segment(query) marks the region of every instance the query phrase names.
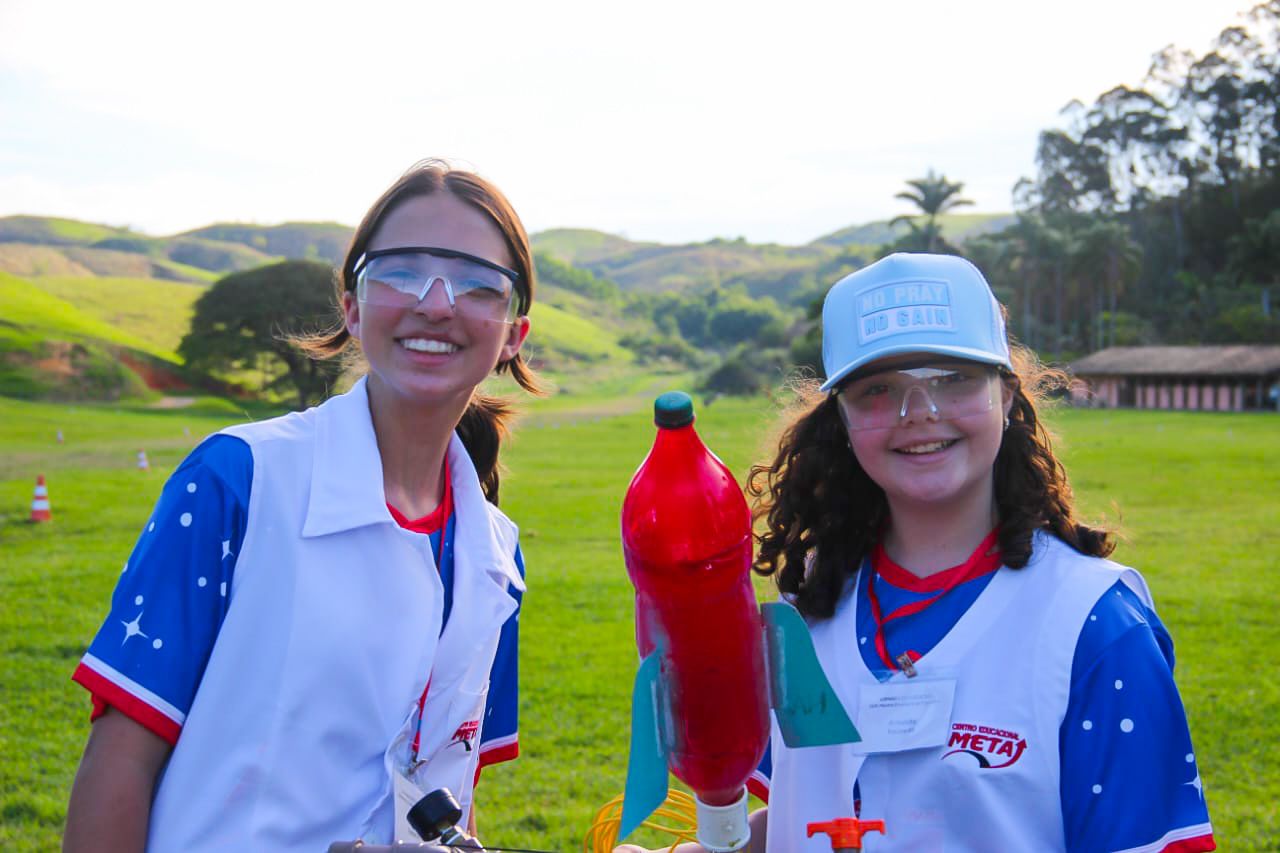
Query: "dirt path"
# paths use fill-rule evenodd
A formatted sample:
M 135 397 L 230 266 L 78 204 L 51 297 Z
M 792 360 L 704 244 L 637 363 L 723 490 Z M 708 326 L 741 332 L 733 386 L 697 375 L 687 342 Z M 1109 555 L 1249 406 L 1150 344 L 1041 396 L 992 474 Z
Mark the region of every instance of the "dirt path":
M 196 398 L 188 396 L 164 396 L 159 400 L 151 404 L 148 408 L 161 409 L 177 409 L 189 407 L 196 402 Z

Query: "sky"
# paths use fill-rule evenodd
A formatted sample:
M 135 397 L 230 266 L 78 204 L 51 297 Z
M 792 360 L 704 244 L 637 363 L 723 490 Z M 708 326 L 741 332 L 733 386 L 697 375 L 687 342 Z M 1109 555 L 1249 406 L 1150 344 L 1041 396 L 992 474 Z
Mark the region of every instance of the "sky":
M 931 168 L 960 182 L 977 212 L 1009 212 L 1014 182 L 1033 173 L 1037 133 L 1063 123 L 1058 111 L 1074 98 L 1087 103 L 1116 84 L 1140 84 L 1154 53 L 1171 43 L 1200 54 L 1253 3 L 1236 0 L 962 0 L 713 2 L 709 0 L 598 0 L 283 2 L 223 0 L 217 3 L 55 0 L 0 0 L 0 214 L 62 216 L 166 235 L 218 222 L 336 221 L 351 225 L 405 168 L 424 157 L 441 157 L 484 174 L 507 193 L 530 232 L 562 227 L 594 228 L 639 240 L 679 243 L 722 237 L 798 245 L 843 227 L 911 212 L 894 194 Z

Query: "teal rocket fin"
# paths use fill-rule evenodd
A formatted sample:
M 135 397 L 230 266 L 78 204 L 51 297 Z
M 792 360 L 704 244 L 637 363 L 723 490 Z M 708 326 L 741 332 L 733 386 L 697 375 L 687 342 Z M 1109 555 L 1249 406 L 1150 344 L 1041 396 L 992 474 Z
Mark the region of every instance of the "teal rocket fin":
M 787 602 L 770 602 L 761 606 L 767 646 L 770 698 L 784 741 L 790 748 L 858 742 L 861 738 L 831 686 L 818 660 L 807 628 L 800 614 Z
M 637 672 L 633 692 L 630 755 L 618 840 L 622 841 L 656 810 L 666 799 L 668 791 L 668 770 L 667 755 L 660 729 L 661 683 L 660 653 L 655 651 L 642 660 Z

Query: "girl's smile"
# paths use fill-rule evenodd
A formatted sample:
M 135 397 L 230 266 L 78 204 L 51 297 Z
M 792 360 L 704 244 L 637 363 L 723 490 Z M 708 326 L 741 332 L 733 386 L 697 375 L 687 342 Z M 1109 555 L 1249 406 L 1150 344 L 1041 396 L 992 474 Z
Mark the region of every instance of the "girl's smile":
M 397 339 L 401 346 L 409 350 L 422 353 L 441 354 L 450 354 L 458 351 L 458 345 L 446 340 L 422 337 L 410 337 Z
M 915 456 L 931 455 L 949 448 L 956 443 L 959 439 L 948 439 L 944 440 L 929 441 L 917 443 L 895 448 L 895 452 Z

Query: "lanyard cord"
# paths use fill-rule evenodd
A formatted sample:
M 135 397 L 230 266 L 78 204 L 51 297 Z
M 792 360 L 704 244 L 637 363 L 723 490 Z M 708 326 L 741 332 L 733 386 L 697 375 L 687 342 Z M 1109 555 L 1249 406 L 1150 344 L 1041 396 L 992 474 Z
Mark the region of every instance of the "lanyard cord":
M 895 671 L 900 668 L 888 653 L 884 627 L 888 622 L 921 612 L 941 598 L 958 584 L 959 579 L 950 583 L 935 595 L 927 599 L 909 603 L 884 616 L 875 591 L 875 575 L 873 572 L 868 581 L 867 591 L 871 612 L 876 629 L 875 636 L 875 647 L 878 655 L 888 668 Z
M 975 579 L 997 567 L 999 563 L 999 555 L 990 553 L 996 544 L 998 529 L 990 533 L 979 545 L 966 563 L 949 570 L 953 573 L 936 593 L 928 598 L 908 603 L 884 615 L 875 588 L 875 582 L 879 574 L 875 567 L 878 561 L 873 558 L 867 584 L 867 595 L 873 620 L 875 624 L 875 649 L 882 662 L 893 672 L 901 669 L 889 653 L 884 628 L 889 622 L 923 612 L 962 583 Z M 884 557 L 882 546 L 876 546 L 880 555 Z
M 418 704 L 418 718 L 413 739 L 411 745 L 412 756 L 411 765 L 418 764 L 425 702 L 430 688 L 431 680 L 430 674 L 427 683 L 420 697 Z M 443 575 L 441 562 L 443 558 L 444 541 L 448 531 L 448 525 L 451 519 L 446 516 L 440 530 L 439 546 L 434 555 L 437 569 L 443 579 Z M 443 624 L 440 630 L 443 634 Z

